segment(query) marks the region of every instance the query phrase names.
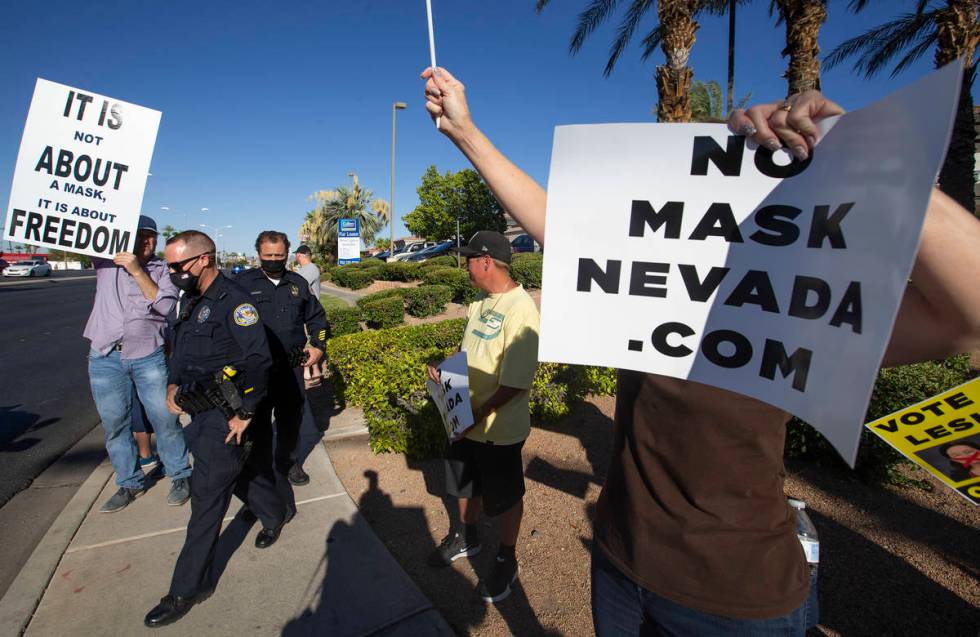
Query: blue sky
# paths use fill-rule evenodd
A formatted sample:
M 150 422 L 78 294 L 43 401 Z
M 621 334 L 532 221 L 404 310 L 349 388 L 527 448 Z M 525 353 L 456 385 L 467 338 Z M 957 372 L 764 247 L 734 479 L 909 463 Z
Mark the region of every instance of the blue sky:
M 433 126 L 425 111 L 419 72 L 429 63 L 424 0 L 379 0 L 300 2 L 151 2 L 144 0 L 7 2 L 0 31 L 7 53 L 0 60 L 4 98 L 0 103 L 0 200 L 6 204 L 23 127 L 37 76 L 160 110 L 163 114 L 143 206 L 160 224 L 189 225 L 234 226 L 224 232 L 224 249 L 248 251 L 259 230 L 279 228 L 293 237 L 310 206 L 309 193 L 350 183 L 350 171 L 379 198 L 390 198 L 391 103 L 405 100 L 409 108 L 398 113 L 395 210 L 400 218 L 419 202 L 415 190 L 426 167 L 434 163 L 441 171 L 465 168 L 467 162 Z M 438 62 L 464 81 L 476 122 L 505 153 L 543 185 L 547 177 L 553 127 L 559 124 L 654 121 L 654 69 L 662 54 L 641 62 L 638 44 L 631 45 L 608 80 L 601 75 L 618 18 L 595 33 L 578 56 L 568 56 L 568 41 L 585 0 L 555 1 L 539 16 L 532 0 L 433 0 Z M 768 1 L 739 8 L 737 28 L 736 96 L 752 90 L 754 102 L 784 97 L 784 32 L 767 13 Z M 852 111 L 929 72 L 932 53 L 895 80 L 886 74 L 866 82 L 844 67 L 823 73 L 824 92 Z M 726 82 L 727 18 L 703 17 L 691 61 L 697 79 Z M 837 0 L 821 33 L 823 51 L 893 16 L 904 3 L 881 0 L 859 17 L 848 14 Z

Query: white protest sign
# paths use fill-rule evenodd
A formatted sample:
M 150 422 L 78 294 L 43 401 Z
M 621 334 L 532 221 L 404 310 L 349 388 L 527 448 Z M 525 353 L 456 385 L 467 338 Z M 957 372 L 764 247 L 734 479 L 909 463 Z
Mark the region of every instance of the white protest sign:
M 549 180 L 540 349 L 541 361 L 608 366 L 688 379 L 748 395 L 797 415 L 819 429 L 847 459 L 854 461 L 866 407 L 915 255 L 928 200 L 948 142 L 961 78 L 959 65 L 950 65 L 881 101 L 839 118 L 807 162 L 791 162 L 784 150 L 774 154 L 729 133 L 725 125 L 625 124 L 556 127 Z
M 16 163 L 6 218 L 4 238 L 10 241 L 107 258 L 133 247 L 147 176 L 161 116 L 161 112 L 38 78 Z
M 474 420 L 469 395 L 468 365 L 466 352 L 461 351 L 442 362 L 439 366 L 441 383 L 437 383 L 427 377 L 427 388 L 442 418 L 449 440 L 453 442 L 462 438 L 466 431 L 474 425 Z

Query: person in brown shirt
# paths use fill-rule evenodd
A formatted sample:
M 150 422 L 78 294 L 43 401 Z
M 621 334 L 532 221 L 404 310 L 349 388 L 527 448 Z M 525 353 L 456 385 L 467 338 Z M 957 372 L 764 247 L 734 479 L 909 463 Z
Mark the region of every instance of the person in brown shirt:
M 749 397 L 696 382 L 621 370 L 618 380 L 613 453 L 607 478 L 598 502 L 593 548 L 592 593 L 594 626 L 598 635 L 637 635 L 643 625 L 665 634 L 716 635 L 802 635 L 815 620 L 808 598 L 811 588 L 806 561 L 795 532 L 794 516 L 783 493 L 785 425 L 790 414 Z M 980 287 L 962 272 L 980 272 L 980 223 L 946 195 L 935 189 L 930 200 L 911 282 L 905 293 L 882 364 L 888 366 L 941 358 L 976 347 L 980 340 Z M 424 70 L 426 106 L 433 119 L 440 118 L 439 128 L 473 164 L 502 205 L 536 241 L 543 244 L 547 193 L 492 145 L 472 121 L 462 85 L 446 69 Z M 806 160 L 819 135 L 815 122 L 844 111 L 814 90 L 783 101 L 735 111 L 728 122 L 731 129 L 770 149 L 787 146 L 799 160 Z

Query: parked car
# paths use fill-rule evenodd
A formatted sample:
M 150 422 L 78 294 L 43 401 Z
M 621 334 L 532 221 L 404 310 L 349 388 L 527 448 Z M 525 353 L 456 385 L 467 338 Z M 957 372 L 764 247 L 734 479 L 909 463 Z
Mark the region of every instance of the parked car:
M 6 267 L 3 271 L 3 277 L 23 277 L 50 276 L 52 271 L 52 266 L 45 261 L 40 259 L 19 261 Z
M 410 262 L 422 262 L 428 259 L 449 253 L 450 249 L 455 245 L 452 241 L 446 241 L 417 252 L 403 260 Z
M 389 259 L 389 261 L 404 261 L 415 255 L 423 250 L 436 246 L 436 242 L 430 241 L 419 241 L 415 242 L 407 243 L 405 247 L 401 252 L 396 252 L 394 256 Z
M 511 249 L 512 253 L 536 252 L 540 252 L 541 250 L 540 246 L 527 234 L 520 234 L 511 241 Z
M 0 259 L 0 273 L 2 273 L 9 265 L 9 264 L 5 259 L 1 258 Z

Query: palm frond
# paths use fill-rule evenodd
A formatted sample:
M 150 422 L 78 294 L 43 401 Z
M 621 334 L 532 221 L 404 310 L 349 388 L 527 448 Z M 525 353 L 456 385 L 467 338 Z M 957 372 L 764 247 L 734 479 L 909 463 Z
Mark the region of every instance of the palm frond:
M 627 13 L 617 32 L 617 36 L 610 49 L 610 55 L 603 73 L 607 78 L 610 75 L 618 59 L 629 42 L 633 35 L 638 24 L 646 12 L 650 9 L 655 0 L 634 0 L 627 12 Z
M 918 44 L 911 48 L 901 60 L 896 65 L 891 72 L 890 77 L 894 78 L 909 67 L 937 43 L 937 35 L 934 30 L 930 37 L 925 38 Z
M 577 54 L 587 38 L 609 15 L 618 5 L 619 0 L 592 0 L 591 4 L 579 15 L 579 23 L 570 41 L 569 50 L 572 55 Z
M 851 0 L 847 8 L 851 12 L 856 14 L 864 10 L 871 2 L 871 0 Z M 928 5 L 929 0 L 917 0 L 916 13 L 923 13 Z M 546 2 L 549 0 L 543 0 Z
M 859 56 L 853 68 L 869 78 L 878 72 L 903 50 L 911 46 L 915 50 L 919 50 L 924 41 L 934 41 L 936 36 L 935 25 L 936 10 L 922 13 L 906 13 L 891 21 L 878 26 L 860 35 L 845 41 L 833 50 L 824 61 L 827 68 L 833 68 L 848 58 Z
M 540 13 L 550 2 L 550 0 L 537 0 L 536 5 L 536 12 Z
M 659 47 L 663 37 L 663 32 L 661 27 L 658 23 L 647 35 L 642 42 L 644 49 L 640 59 L 645 60 L 656 51 Z

